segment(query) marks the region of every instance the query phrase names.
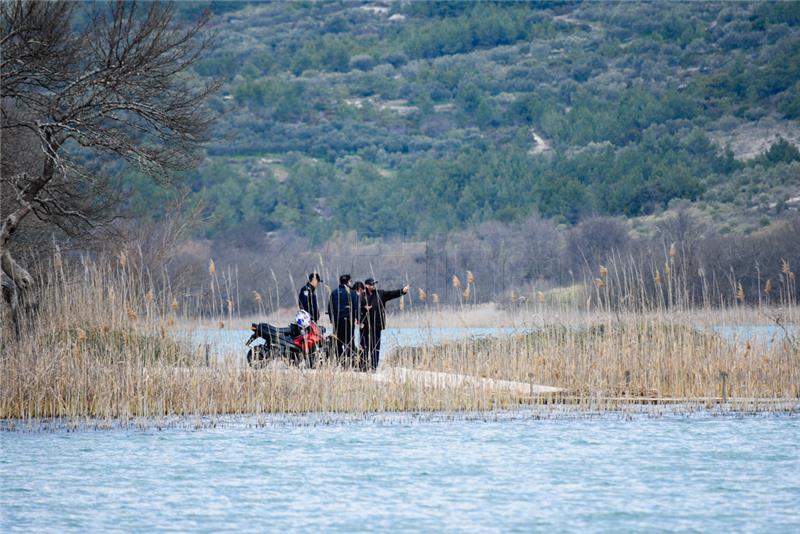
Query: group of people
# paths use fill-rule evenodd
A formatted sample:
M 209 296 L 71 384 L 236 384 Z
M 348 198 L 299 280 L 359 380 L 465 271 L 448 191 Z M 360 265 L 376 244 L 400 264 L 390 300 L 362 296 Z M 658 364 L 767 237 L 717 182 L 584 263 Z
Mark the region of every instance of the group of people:
M 371 277 L 367 278 L 363 281 L 353 281 L 350 274 L 344 274 L 339 277 L 339 286 L 330 293 L 326 312 L 329 317 L 334 330 L 334 345 L 337 361 L 351 365 L 363 371 L 376 369 L 379 364 L 381 335 L 386 325 L 385 307 L 387 302 L 408 293 L 409 286 L 394 290 L 377 290 L 378 281 Z M 311 273 L 308 277 L 308 281 L 300 290 L 298 300 L 300 308 L 308 313 L 315 322 L 319 321 L 320 311 L 315 290 L 322 281 L 318 273 Z M 359 330 L 359 347 L 355 343 L 355 329 Z

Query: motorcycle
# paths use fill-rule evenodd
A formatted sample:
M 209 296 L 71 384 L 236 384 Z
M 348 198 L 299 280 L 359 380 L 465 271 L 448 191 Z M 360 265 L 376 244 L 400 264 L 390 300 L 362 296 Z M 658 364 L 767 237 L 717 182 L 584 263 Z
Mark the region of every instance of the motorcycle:
M 282 358 L 294 365 L 305 365 L 311 368 L 315 367 L 320 361 L 326 345 L 325 331 L 324 327 L 319 326 L 308 317 L 298 315 L 298 319 L 287 327 L 283 328 L 266 323 L 251 323 L 251 329 L 253 333 L 245 345 L 249 347 L 247 355 L 247 361 L 249 365 L 254 366 L 260 365 L 270 359 Z M 258 338 L 265 340 L 263 344 L 251 345 Z

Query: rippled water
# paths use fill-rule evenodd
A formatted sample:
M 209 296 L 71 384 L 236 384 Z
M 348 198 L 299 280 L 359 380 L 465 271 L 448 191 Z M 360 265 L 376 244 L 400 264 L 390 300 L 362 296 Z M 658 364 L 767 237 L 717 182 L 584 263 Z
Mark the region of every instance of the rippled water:
M 269 425 L 255 429 L 244 424 L 203 430 L 0 432 L 0 526 L 3 531 L 125 530 L 144 531 L 163 528 L 180 530 L 425 531 L 717 531 L 800 532 L 800 416 L 713 417 L 709 415 L 625 418 L 614 415 L 596 418 L 465 420 L 441 422 L 402 417 L 397 419 L 373 418 L 330 425 Z

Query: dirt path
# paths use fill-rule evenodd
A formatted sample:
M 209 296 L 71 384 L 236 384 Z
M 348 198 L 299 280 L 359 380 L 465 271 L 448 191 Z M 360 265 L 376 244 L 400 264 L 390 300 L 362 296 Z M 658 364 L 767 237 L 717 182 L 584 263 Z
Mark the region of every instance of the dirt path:
M 535 130 L 531 129 L 531 134 L 536 144 L 529 150 L 529 154 L 534 155 L 543 153 L 552 149 L 552 148 L 548 142 L 538 134 Z
M 460 387 L 464 386 L 511 392 L 523 395 L 537 395 L 562 392 L 561 388 L 543 385 L 506 380 L 478 377 L 454 373 L 447 373 L 404 368 L 389 368 L 381 368 L 375 374 L 369 375 L 378 382 L 411 383 L 425 387 Z

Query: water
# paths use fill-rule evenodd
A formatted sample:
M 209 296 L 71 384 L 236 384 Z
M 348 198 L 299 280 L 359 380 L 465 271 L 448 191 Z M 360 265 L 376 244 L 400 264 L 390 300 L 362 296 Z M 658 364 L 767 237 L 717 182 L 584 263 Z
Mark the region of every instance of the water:
M 397 419 L 369 418 L 331 425 L 269 425 L 259 428 L 237 425 L 201 430 L 0 432 L 0 529 L 4 531 L 203 530 L 286 531 L 571 531 L 616 532 L 684 530 L 710 532 L 800 532 L 800 416 L 713 417 L 707 414 L 694 416 L 566 418 L 432 421 L 405 416 Z
M 389 328 L 383 331 L 381 341 L 381 355 L 387 355 L 398 346 L 418 346 L 471 338 L 510 335 L 530 330 L 507 327 L 464 328 L 458 327 L 437 327 L 435 328 L 407 328 L 399 329 Z M 191 333 L 191 342 L 198 345 L 209 345 L 219 354 L 241 354 L 243 359 L 248 349 L 243 345 L 249 338 L 252 332 L 248 330 L 202 330 Z M 356 344 L 358 339 L 356 334 Z
M 718 325 L 711 327 L 711 330 L 718 334 L 728 342 L 736 345 L 743 346 L 747 343 L 751 343 L 762 344 L 768 347 L 777 342 L 781 342 L 786 338 L 787 334 L 793 339 L 797 337 L 799 328 L 793 325 L 789 325 L 784 329 L 776 325 Z
M 438 327 L 434 328 L 404 328 L 400 329 L 388 328 L 382 333 L 381 352 L 384 358 L 396 348 L 402 346 L 417 346 L 434 344 L 446 341 L 455 341 L 470 338 L 499 337 L 529 332 L 531 328 L 493 327 L 476 328 L 448 327 Z M 707 328 L 733 345 L 744 346 L 747 342 L 764 344 L 768 346 L 785 338 L 787 330 L 793 338 L 798 337 L 798 328 L 793 325 L 788 326 L 786 331 L 774 325 L 717 325 Z M 248 330 L 202 330 L 191 333 L 191 342 L 198 345 L 209 345 L 218 354 L 239 354 L 243 362 L 247 349 L 244 344 L 252 332 Z M 707 327 L 698 327 L 700 331 Z

